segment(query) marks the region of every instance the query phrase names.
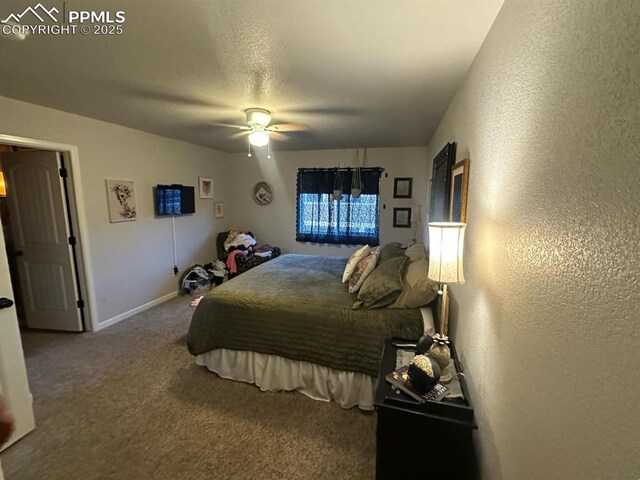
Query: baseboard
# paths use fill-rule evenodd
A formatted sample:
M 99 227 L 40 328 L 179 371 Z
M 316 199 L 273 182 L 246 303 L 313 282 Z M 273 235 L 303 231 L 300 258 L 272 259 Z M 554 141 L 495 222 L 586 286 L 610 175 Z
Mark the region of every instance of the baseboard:
M 168 294 L 144 304 L 118 315 L 104 321 L 98 323 L 96 331 L 98 331 L 115 324 L 132 316 L 155 306 L 171 299 L 178 295 L 178 291 L 175 291 Z

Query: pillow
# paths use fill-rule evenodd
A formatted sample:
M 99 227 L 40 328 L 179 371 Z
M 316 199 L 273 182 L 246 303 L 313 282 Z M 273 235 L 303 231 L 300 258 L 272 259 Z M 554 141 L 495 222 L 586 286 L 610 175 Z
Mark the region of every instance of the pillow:
M 438 287 L 437 283 L 427 278 L 429 262 L 425 259 L 408 264 L 404 278 L 404 284 L 403 291 L 389 308 L 418 308 L 426 305 L 430 303 L 437 297 Z
M 415 244 L 408 246 L 404 254 L 410 258 L 410 262 L 415 262 L 426 259 L 427 255 L 425 247 L 422 243 L 415 243 Z
M 403 290 L 403 274 L 409 258 L 402 254 L 381 262 L 369 276 L 367 276 L 358 293 L 358 299 L 353 306 L 354 309 L 362 308 L 371 309 L 386 307 L 396 301 Z
M 353 273 L 359 261 L 364 258 L 369 254 L 371 250 L 369 246 L 365 245 L 359 249 L 354 252 L 349 259 L 347 263 L 343 275 L 342 280 L 343 284 L 347 282 Z
M 349 293 L 356 293 L 360 288 L 363 283 L 375 268 L 376 266 L 379 254 L 379 249 L 376 248 L 371 251 L 371 253 L 359 261 L 354 271 L 349 279 L 349 287 L 348 289 Z
M 404 250 L 401 244 L 397 242 L 391 242 L 381 247 L 380 252 L 379 263 L 383 262 L 389 259 L 399 256 L 404 255 Z

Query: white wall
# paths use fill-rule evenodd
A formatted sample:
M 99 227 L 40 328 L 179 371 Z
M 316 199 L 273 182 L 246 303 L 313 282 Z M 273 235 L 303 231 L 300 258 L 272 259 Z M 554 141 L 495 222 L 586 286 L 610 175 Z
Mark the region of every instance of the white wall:
M 574 0 L 506 1 L 466 78 L 456 94 L 430 143 L 430 159 L 449 141 L 457 141 L 458 158 L 471 157 L 465 268 L 466 285 L 453 287 L 452 332 L 465 364 L 479 426 L 476 437 L 483 478 L 494 480 L 561 479 L 636 479 L 640 477 L 640 414 L 640 341 L 639 217 L 640 151 L 640 3 L 629 1 Z
M 300 243 L 295 241 L 296 225 L 296 172 L 298 168 L 323 167 L 350 166 L 355 165 L 355 149 L 283 152 L 276 151 L 278 144 L 274 142 L 274 151 L 271 159 L 267 159 L 265 149 L 257 149 L 252 159 L 245 154 L 232 154 L 231 171 L 228 182 L 233 185 L 231 202 L 225 205 L 225 211 L 229 213 L 235 225 L 251 230 L 260 241 L 281 247 L 284 252 L 289 252 L 341 256 L 348 256 L 357 246 Z M 427 147 L 413 147 L 408 148 L 377 148 L 368 150 L 367 166 L 385 168 L 381 178 L 380 241 L 381 245 L 390 241 L 409 242 L 414 236 L 414 228 L 392 228 L 393 207 L 409 207 L 416 208 L 415 204 L 421 204 L 423 214 L 425 209 L 428 170 Z M 251 195 L 253 184 L 264 180 L 272 186 L 275 200 L 268 206 L 259 206 L 253 202 Z M 413 177 L 413 199 L 393 199 L 393 177 Z M 417 238 L 422 239 L 421 228 L 417 228 Z M 381 208 L 386 203 L 386 209 Z
M 98 317 L 93 323 L 104 323 L 130 310 L 176 291 L 178 279 L 171 274 L 172 262 L 171 218 L 155 218 L 152 187 L 159 183 L 178 183 L 197 186 L 198 176 L 213 177 L 216 200 L 225 200 L 228 184 L 222 181 L 227 172 L 224 166 L 227 154 L 210 149 L 99 121 L 6 98 L 0 96 L 0 133 L 74 145 L 78 146 L 82 184 L 89 231 L 89 242 Z M 178 251 L 178 265 L 181 269 L 215 258 L 215 234 L 227 227 L 225 219 L 213 219 L 213 201 L 196 198 L 196 214 L 176 219 Z M 138 219 L 134 222 L 109 224 L 105 186 L 105 178 L 135 180 Z

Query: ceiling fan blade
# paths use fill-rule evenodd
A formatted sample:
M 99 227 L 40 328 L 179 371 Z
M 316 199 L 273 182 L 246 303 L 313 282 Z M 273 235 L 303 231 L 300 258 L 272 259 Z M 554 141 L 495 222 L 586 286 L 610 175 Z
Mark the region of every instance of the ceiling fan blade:
M 284 141 L 289 139 L 290 138 L 289 136 L 279 132 L 271 131 L 269 133 L 269 137 L 274 140 L 279 141 Z
M 250 134 L 250 131 L 240 131 L 242 132 L 237 132 L 229 136 L 230 139 L 235 139 L 240 138 L 246 136 Z
M 282 132 L 305 131 L 310 129 L 309 125 L 303 124 L 288 123 L 286 124 L 281 124 L 271 125 L 266 129 L 270 131 Z
M 220 122 L 213 122 L 210 124 L 214 126 L 223 127 L 234 128 L 242 130 L 250 130 L 250 127 L 246 126 L 232 124 Z

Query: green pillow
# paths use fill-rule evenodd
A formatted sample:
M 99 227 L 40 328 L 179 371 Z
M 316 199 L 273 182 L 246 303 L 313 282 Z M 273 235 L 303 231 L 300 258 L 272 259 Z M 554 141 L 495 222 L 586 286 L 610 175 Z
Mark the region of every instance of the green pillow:
M 408 257 L 401 255 L 389 259 L 380 263 L 366 279 L 363 283 L 358 293 L 358 300 L 354 303 L 353 308 L 358 309 L 362 308 L 371 309 L 386 307 L 397 300 L 403 290 L 403 284 L 402 280 Z
M 426 258 L 416 262 L 410 262 L 406 270 L 404 277 L 404 287 L 402 292 L 388 308 L 418 308 L 427 305 L 437 298 L 438 284 L 428 278 L 429 261 Z
M 400 256 L 404 255 L 404 250 L 401 244 L 397 242 L 393 242 L 386 244 L 380 248 L 379 264 L 389 259 Z

